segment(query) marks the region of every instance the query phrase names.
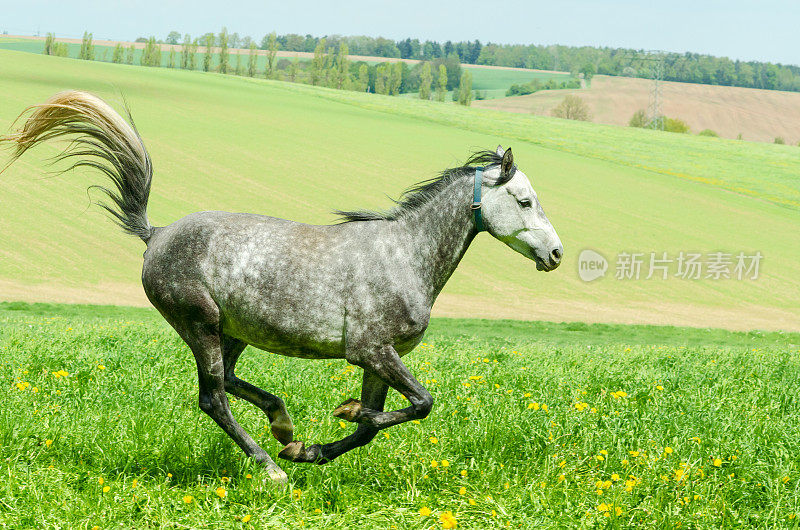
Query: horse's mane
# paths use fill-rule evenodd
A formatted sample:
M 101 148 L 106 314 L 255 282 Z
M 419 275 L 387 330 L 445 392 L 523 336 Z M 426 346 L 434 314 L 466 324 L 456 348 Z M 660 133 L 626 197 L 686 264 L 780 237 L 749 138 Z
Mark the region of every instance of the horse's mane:
M 333 212 L 339 216 L 341 223 L 364 221 L 387 220 L 391 221 L 399 219 L 405 214 L 420 208 L 454 181 L 472 172 L 479 167 L 487 168 L 500 165 L 502 161 L 502 156 L 491 150 L 481 150 L 473 153 L 463 166 L 446 169 L 435 177 L 417 183 L 403 192 L 399 200 L 394 201 L 397 206 L 385 211 L 377 211 L 365 210 L 345 211 L 337 210 Z M 495 185 L 501 185 L 507 182 L 514 174 L 513 170 L 508 175 L 502 176 Z

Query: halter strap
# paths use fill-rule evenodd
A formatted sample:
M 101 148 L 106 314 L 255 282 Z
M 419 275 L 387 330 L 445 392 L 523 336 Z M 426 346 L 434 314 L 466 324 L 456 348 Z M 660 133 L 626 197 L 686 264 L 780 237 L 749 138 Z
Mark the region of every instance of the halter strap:
M 478 233 L 485 230 L 483 222 L 481 208 L 481 192 L 483 168 L 476 168 L 475 172 L 473 200 L 471 207 L 474 217 Z

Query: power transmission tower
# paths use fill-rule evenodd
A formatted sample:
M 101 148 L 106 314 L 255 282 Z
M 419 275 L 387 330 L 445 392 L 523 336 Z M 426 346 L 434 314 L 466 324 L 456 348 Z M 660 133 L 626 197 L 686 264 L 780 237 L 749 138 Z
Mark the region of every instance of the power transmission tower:
M 657 50 L 646 51 L 646 61 L 650 63 L 651 74 L 653 81 L 648 108 L 648 127 L 654 129 L 664 130 L 664 120 L 662 110 L 662 96 L 661 91 L 664 72 L 664 58 L 665 52 Z

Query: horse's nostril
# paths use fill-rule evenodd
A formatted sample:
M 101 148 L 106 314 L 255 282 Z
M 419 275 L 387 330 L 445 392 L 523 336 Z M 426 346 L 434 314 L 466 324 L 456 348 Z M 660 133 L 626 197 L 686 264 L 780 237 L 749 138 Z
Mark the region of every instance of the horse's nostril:
M 562 254 L 562 251 L 558 248 L 556 248 L 551 251 L 551 256 L 554 262 L 559 262 L 561 258 Z

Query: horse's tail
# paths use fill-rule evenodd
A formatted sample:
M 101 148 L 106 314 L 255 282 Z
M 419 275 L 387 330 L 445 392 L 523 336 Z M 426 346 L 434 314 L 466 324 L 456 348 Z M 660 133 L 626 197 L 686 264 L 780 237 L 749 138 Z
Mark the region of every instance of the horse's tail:
M 146 212 L 152 177 L 152 165 L 148 154 L 132 120 L 129 110 L 125 108 L 129 123 L 104 101 L 90 93 L 79 91 L 66 91 L 56 94 L 43 104 L 28 107 L 20 116 L 30 112 L 22 128 L 16 132 L 0 138 L 0 144 L 13 141 L 15 149 L 9 165 L 30 148 L 42 142 L 64 136 L 72 136 L 72 143 L 55 159 L 60 160 L 75 157 L 76 161 L 65 171 L 78 167 L 86 166 L 98 169 L 112 180 L 115 190 L 102 186 L 91 186 L 99 189 L 108 196 L 113 204 L 97 203 L 113 216 L 113 220 L 126 232 L 139 237 L 146 242 L 150 239 L 153 229 L 148 220 Z

